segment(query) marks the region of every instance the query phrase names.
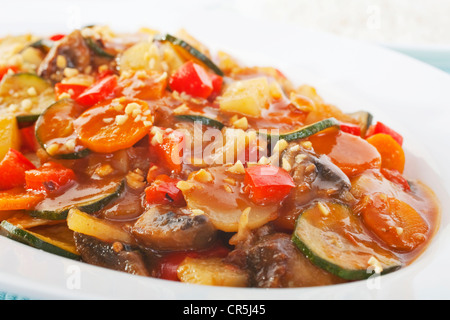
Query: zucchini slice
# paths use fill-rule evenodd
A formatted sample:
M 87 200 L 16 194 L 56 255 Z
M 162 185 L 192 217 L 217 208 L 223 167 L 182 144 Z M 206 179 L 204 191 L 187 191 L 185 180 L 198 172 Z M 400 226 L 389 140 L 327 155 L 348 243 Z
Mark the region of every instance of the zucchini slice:
M 14 112 L 19 123 L 26 123 L 35 121 L 44 110 L 55 101 L 55 96 L 53 86 L 47 81 L 35 74 L 31 73 L 18 73 L 5 76 L 0 85 L 0 97 L 2 101 L 1 105 L 7 108 L 11 109 L 11 105 L 15 105 Z
M 99 43 L 99 42 L 91 38 L 88 37 L 84 39 L 88 47 L 98 56 L 110 59 L 114 59 L 115 57 L 116 56 L 106 51 Z
M 202 115 L 188 114 L 178 114 L 174 117 L 180 120 L 186 121 L 197 122 L 201 122 L 202 125 L 213 127 L 218 129 L 221 130 L 225 125 L 219 121 Z
M 370 113 L 366 111 L 357 111 L 357 112 L 346 114 L 356 120 L 357 120 L 360 125 L 361 129 L 361 137 L 365 137 L 367 131 L 372 124 L 373 120 L 373 115 Z
M 264 133 L 259 132 L 259 135 L 265 136 L 267 138 L 276 138 L 276 140 L 281 140 L 292 141 L 306 138 L 326 129 L 333 127 L 340 127 L 339 121 L 334 118 L 328 118 L 306 126 L 296 131 L 275 135 Z
M 46 109 L 37 119 L 35 131 L 37 141 L 41 146 L 51 157 L 61 159 L 77 159 L 85 157 L 91 153 L 89 149 L 79 143 L 77 135 L 73 127 L 73 122 L 85 109 L 73 100 L 69 99 L 63 99 L 56 102 Z
M 154 39 L 158 41 L 171 43 L 183 57 L 187 58 L 190 60 L 194 60 L 207 67 L 215 73 L 220 76 L 224 76 L 223 71 L 212 61 L 205 55 L 191 45 L 187 43 L 187 42 L 169 34 L 165 34 L 161 35 L 156 35 Z
M 64 257 L 75 260 L 78 260 L 80 257 L 77 252 L 74 244 L 47 236 L 43 231 L 43 234 L 37 232 L 26 230 L 18 225 L 15 225 L 5 220 L 0 223 L 0 230 L 3 235 L 9 238 L 20 242 L 35 248 Z M 64 232 L 71 232 L 64 223 L 60 225 L 52 226 L 50 227 L 53 229 L 52 233 L 57 233 L 60 235 Z
M 54 45 L 54 41 L 48 39 L 42 38 L 44 39 L 40 39 L 34 42 L 29 45 L 30 47 L 38 49 L 45 53 L 48 53 L 53 46 Z
M 88 185 L 76 184 L 70 189 L 66 191 L 70 198 L 59 195 L 52 197 L 47 197 L 42 201 L 32 210 L 28 211 L 28 214 L 33 217 L 50 220 L 61 220 L 66 219 L 70 209 L 77 208 L 87 213 L 96 213 L 121 195 L 125 187 L 125 180 L 114 180 L 100 185 Z
M 335 275 L 348 280 L 359 280 L 366 279 L 373 275 L 374 271 L 384 275 L 400 268 L 402 264 L 398 257 L 391 252 L 381 247 L 365 230 L 359 218 L 355 216 L 349 207 L 335 202 L 317 202 L 311 207 L 303 211 L 297 220 L 295 229 L 292 236 L 293 242 L 313 264 Z

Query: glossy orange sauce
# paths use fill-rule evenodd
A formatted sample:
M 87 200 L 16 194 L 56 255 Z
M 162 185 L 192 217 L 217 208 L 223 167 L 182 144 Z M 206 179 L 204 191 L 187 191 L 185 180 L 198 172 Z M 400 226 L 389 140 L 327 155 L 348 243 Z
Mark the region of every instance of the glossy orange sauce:
M 324 154 L 330 157 L 333 163 L 343 170 L 350 179 L 352 184 L 351 192 L 354 198 L 347 203 L 351 206 L 358 219 L 362 219 L 361 214 L 361 204 L 365 197 L 373 197 L 378 194 L 386 195 L 404 202 L 415 210 L 425 222 L 426 226 L 425 239 L 411 251 L 393 248 L 388 246 L 369 228 L 365 227 L 365 232 L 370 235 L 369 239 L 386 250 L 393 251 L 404 264 L 409 264 L 420 255 L 429 243 L 429 241 L 438 230 L 440 218 L 440 208 L 437 200 L 431 189 L 419 181 L 408 181 L 411 190 L 405 191 L 401 185 L 389 180 L 380 172 L 381 162 L 380 156 L 376 149 L 362 138 L 341 132 L 335 129 L 329 129 L 306 139 L 312 143 L 312 147 L 317 154 Z M 299 205 L 298 210 L 294 210 L 298 204 L 288 202 L 283 204 L 277 224 L 282 229 L 293 230 L 296 219 L 305 206 Z

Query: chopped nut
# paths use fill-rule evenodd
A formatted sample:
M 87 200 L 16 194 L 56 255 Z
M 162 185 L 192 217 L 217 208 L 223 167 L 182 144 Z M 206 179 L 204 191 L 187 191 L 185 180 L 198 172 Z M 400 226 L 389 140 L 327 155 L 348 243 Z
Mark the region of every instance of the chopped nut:
M 159 145 L 163 143 L 163 136 L 161 132 L 159 131 L 157 131 L 153 136 L 151 140 L 152 147 L 153 146 Z
M 117 115 L 115 118 L 115 122 L 119 125 L 121 125 L 125 123 L 128 119 L 128 115 Z
M 183 192 L 189 191 L 194 188 L 196 187 L 194 183 L 187 181 L 179 181 L 176 186 L 177 186 L 178 190 L 179 189 Z
M 61 69 L 65 69 L 67 66 L 67 62 L 66 58 L 62 55 L 58 55 L 56 59 L 56 63 L 57 67 Z
M 247 130 L 248 126 L 248 121 L 246 117 L 243 117 L 238 120 L 234 121 L 232 124 L 233 127 L 238 129 Z
M 306 166 L 305 171 L 306 174 L 309 174 L 316 170 L 316 166 L 313 164 L 308 164 L 310 165 Z
M 266 165 L 270 163 L 270 159 L 264 156 L 262 156 L 258 162 L 258 164 L 262 165 Z
M 115 170 L 109 164 L 105 164 L 95 169 L 95 174 L 96 174 L 101 177 L 104 177 L 112 173 Z
M 134 118 L 135 117 L 142 112 L 142 106 L 135 102 L 132 102 L 127 105 L 125 109 L 125 113 L 129 115 L 131 114 Z
M 130 171 L 126 176 L 127 185 L 136 190 L 142 188 L 146 185 L 145 180 L 145 178 L 135 170 L 136 171 Z
M 191 213 L 192 211 L 193 215 L 197 216 L 198 215 L 204 215 L 205 213 L 203 210 L 199 209 L 191 209 Z
M 10 104 L 8 108 L 10 110 L 8 111 L 14 112 L 18 111 L 19 108 L 18 105 L 14 104 Z
M 66 99 L 70 99 L 71 97 L 69 93 L 65 92 L 61 93 L 58 97 L 58 100 Z
M 299 154 L 295 156 L 295 161 L 296 163 L 300 163 L 304 161 L 307 157 L 307 155 L 305 154 Z
M 214 180 L 212 174 L 204 169 L 202 169 L 198 171 L 193 175 L 193 178 L 197 181 L 205 183 L 211 182 Z
M 284 158 L 282 160 L 282 168 L 287 171 L 289 172 L 292 168 L 292 167 L 288 160 Z
M 108 71 L 109 69 L 108 65 L 104 64 L 102 66 L 101 64 L 98 68 L 98 72 L 100 73 Z
M 35 96 L 37 95 L 37 91 L 36 91 L 35 87 L 31 87 L 29 88 L 28 88 L 27 92 L 29 96 Z
M 52 156 L 56 154 L 59 150 L 59 145 L 54 143 L 55 144 L 52 144 L 46 148 L 46 152 L 50 155 Z
M 117 241 L 113 243 L 112 246 L 113 251 L 117 253 L 121 252 L 124 248 L 123 244 L 120 242 Z
M 326 205 L 321 202 L 318 202 L 318 207 L 321 212 L 322 215 L 327 216 L 330 214 L 330 210 Z
M 181 114 L 189 112 L 190 110 L 186 104 L 184 102 L 183 104 L 173 110 L 173 113 L 176 114 Z
M 226 178 L 223 180 L 226 184 L 227 183 L 234 186 L 236 185 L 236 180 L 232 178 Z
M 68 139 L 65 144 L 65 146 L 64 144 L 66 150 L 70 152 L 73 152 L 75 149 L 76 143 L 75 139 Z
M 225 191 L 229 193 L 233 193 L 233 189 L 229 186 L 231 185 L 225 184 L 224 183 L 223 187 L 225 190 Z
M 165 80 L 168 76 L 167 72 L 163 72 L 165 73 L 162 73 L 159 77 L 155 79 L 155 82 L 159 82 Z
M 31 99 L 23 99 L 21 103 L 21 107 L 23 111 L 30 111 L 32 107 L 32 103 Z
M 234 165 L 227 169 L 228 172 L 236 174 L 245 174 L 245 169 L 241 161 L 239 159 Z
M 282 139 L 280 140 L 278 140 L 274 147 L 273 152 L 275 154 L 281 154 L 288 146 L 288 142 L 286 140 Z
M 65 68 L 63 72 L 65 77 L 71 78 L 76 76 L 80 73 L 79 72 L 77 69 L 73 68 Z
M 303 148 L 304 146 L 304 148 L 309 150 L 310 149 L 312 148 L 312 143 L 309 141 L 302 141 L 301 144 Z
M 368 262 L 369 266 L 373 267 L 375 272 L 375 273 L 380 274 L 383 270 L 383 268 L 379 260 L 372 256 L 369 260 Z
M 292 146 L 291 145 L 290 150 L 292 152 L 296 152 L 300 150 L 300 146 L 297 144 L 296 144 Z

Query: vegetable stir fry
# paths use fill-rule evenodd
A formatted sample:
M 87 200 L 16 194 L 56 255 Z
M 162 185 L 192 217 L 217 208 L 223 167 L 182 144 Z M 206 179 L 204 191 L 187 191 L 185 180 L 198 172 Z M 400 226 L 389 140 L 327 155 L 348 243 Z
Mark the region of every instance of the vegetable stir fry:
M 105 26 L 92 26 L 68 33 L 39 38 L 33 35 L 9 36 L 0 40 L 0 227 L 2 235 L 53 254 L 136 275 L 205 285 L 276 288 L 322 286 L 364 279 L 376 274 L 386 274 L 408 265 L 423 252 L 439 225 L 439 207 L 432 191 L 421 182 L 409 180 L 404 174 L 406 159 L 401 134 L 388 126 L 389 119 L 375 119 L 369 112 L 357 110 L 347 113 L 328 103 L 309 85 L 294 85 L 279 69 L 263 66 L 245 66 L 224 51 L 215 53 L 183 30 L 174 35 L 143 28 L 133 34 L 118 33 Z

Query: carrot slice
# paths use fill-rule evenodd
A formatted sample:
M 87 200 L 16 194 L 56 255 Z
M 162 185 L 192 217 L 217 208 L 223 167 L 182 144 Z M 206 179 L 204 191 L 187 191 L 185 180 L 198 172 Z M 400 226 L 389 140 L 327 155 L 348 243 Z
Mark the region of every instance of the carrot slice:
M 105 153 L 109 153 L 128 148 L 132 146 L 147 135 L 151 128 L 153 120 L 153 116 L 147 103 L 141 100 L 122 97 L 99 103 L 86 111 L 74 121 L 74 128 L 79 137 L 81 143 L 94 152 Z
M 40 193 L 36 193 L 25 190 L 25 188 L 21 187 L 17 187 L 6 191 L 0 192 L 0 211 L 7 210 L 26 210 L 31 209 L 37 204 L 44 199 L 44 195 Z
M 428 225 L 417 211 L 406 203 L 395 198 L 389 197 L 381 193 L 377 193 L 363 200 L 363 207 L 361 215 L 366 225 L 383 241 L 392 248 L 403 251 L 410 251 L 416 248 L 427 239 L 427 233 L 429 229 Z
M 403 173 L 405 165 L 405 156 L 404 151 L 401 145 L 391 136 L 387 134 L 380 133 L 369 137 L 366 140 L 377 149 L 381 156 L 382 160 L 381 167 L 392 170 L 396 170 L 401 173 Z
M 380 154 L 376 148 L 361 137 L 348 133 L 333 129 L 329 129 L 308 138 L 309 139 L 315 152 L 319 154 L 326 154 L 334 164 L 338 166 L 346 175 L 350 177 L 358 175 L 367 170 L 380 168 L 382 160 Z

